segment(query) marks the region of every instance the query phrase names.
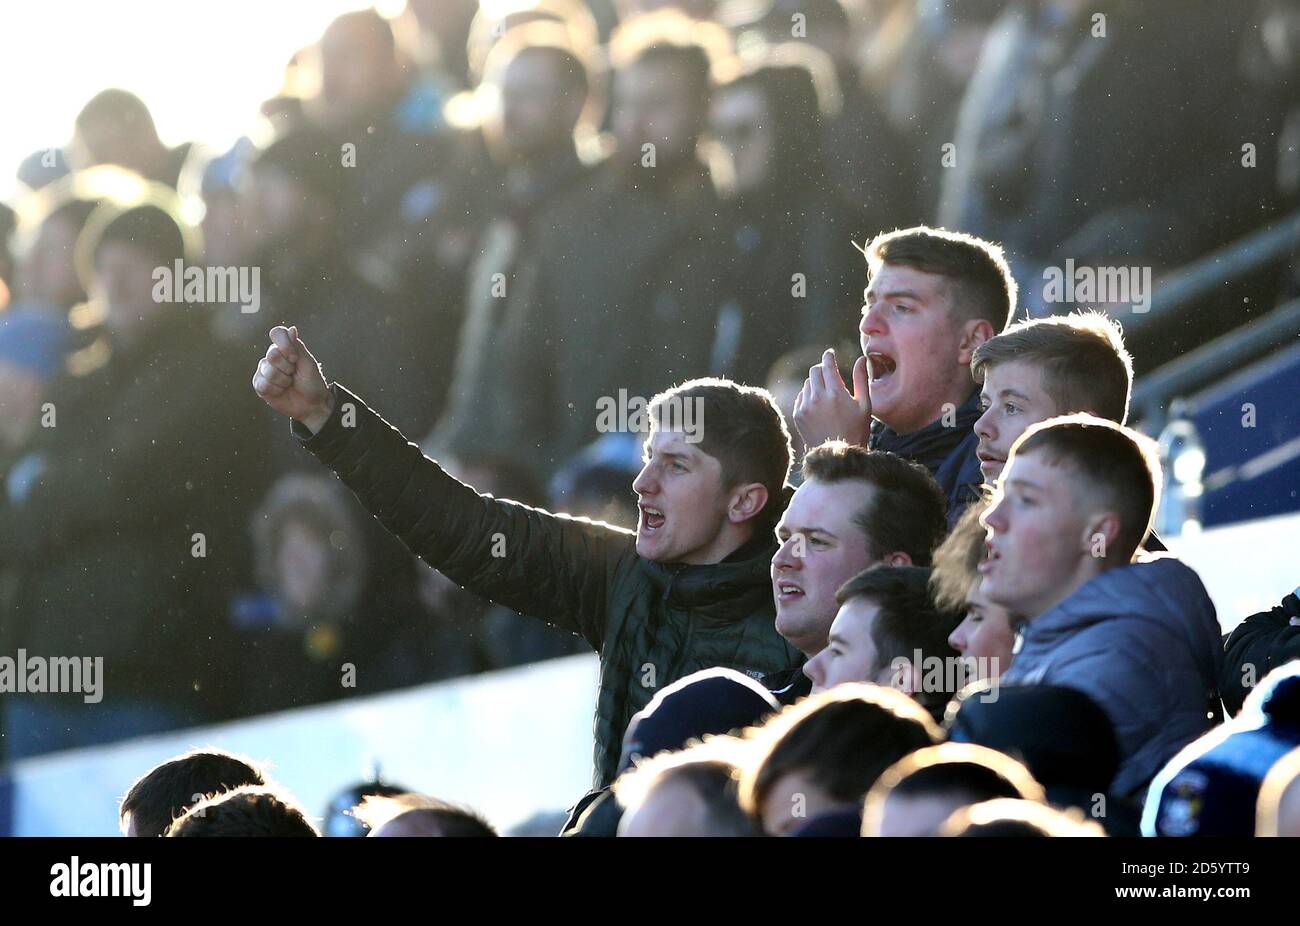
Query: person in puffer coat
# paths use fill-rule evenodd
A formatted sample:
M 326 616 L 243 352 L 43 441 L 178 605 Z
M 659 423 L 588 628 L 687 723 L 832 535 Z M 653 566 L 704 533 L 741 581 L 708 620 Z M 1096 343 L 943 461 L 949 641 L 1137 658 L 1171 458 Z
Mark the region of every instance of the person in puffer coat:
M 768 565 L 776 548 L 772 526 L 783 505 L 791 452 L 788 431 L 767 391 L 716 379 L 690 381 L 650 401 L 644 467 L 632 485 L 640 502 L 636 533 L 484 496 L 456 480 L 339 383 L 327 384 L 318 364 L 292 327 L 271 330 L 272 345 L 254 373 L 253 388 L 270 406 L 294 419 L 292 432 L 355 493 L 363 505 L 418 556 L 470 591 L 583 637 L 602 657 L 595 723 L 595 788 L 607 786 L 616 770 L 623 733 L 632 715 L 647 705 L 659 688 L 701 669 L 720 665 L 756 677 L 795 665 L 801 656 L 776 633 Z
M 1150 440 L 1117 424 L 1088 415 L 1074 415 L 1046 421 L 1027 430 L 1014 446 L 994 500 L 983 519 L 989 529 L 989 557 L 981 566 L 984 594 L 1022 620 L 1020 640 L 1003 684 L 1068 686 L 1089 695 L 1112 721 L 1120 749 L 1120 767 L 1109 790 L 1125 798 L 1137 795 L 1176 752 L 1221 719 L 1217 681 L 1223 657 L 1216 611 L 1197 573 L 1170 555 L 1133 557 L 1149 528 L 1159 491 L 1159 465 Z

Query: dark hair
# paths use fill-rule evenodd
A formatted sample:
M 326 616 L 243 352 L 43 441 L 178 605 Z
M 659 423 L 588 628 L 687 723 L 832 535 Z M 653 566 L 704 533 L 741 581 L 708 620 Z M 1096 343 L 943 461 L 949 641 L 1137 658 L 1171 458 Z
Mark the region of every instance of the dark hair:
M 135 781 L 122 799 L 119 809 L 119 817 L 123 822 L 128 815 L 138 836 L 161 836 L 175 819 L 206 796 L 247 785 L 265 785 L 263 774 L 251 761 L 221 750 L 210 749 L 191 751 L 155 766 Z
M 302 810 L 285 795 L 265 786 L 243 786 L 203 800 L 193 806 L 165 832 L 168 837 L 314 837 L 319 835 Z
M 170 267 L 178 259 L 193 260 L 195 244 L 192 232 L 178 215 L 162 203 L 141 203 L 124 209 L 113 203 L 105 201 L 93 211 L 87 221 L 77 245 L 78 259 L 90 261 L 85 266 L 90 270 L 105 245 L 114 242 L 125 243 L 145 253 L 160 265 Z
M 89 125 L 110 123 L 125 134 L 143 134 L 157 141 L 156 128 L 151 114 L 144 101 L 131 92 L 118 88 L 109 88 L 98 93 L 86 103 L 75 118 L 75 129 L 83 132 Z
M 941 610 L 936 607 L 929 593 L 930 569 L 911 566 L 875 566 L 864 571 L 845 583 L 836 593 L 840 605 L 859 597 L 869 599 L 880 608 L 870 630 L 876 650 L 876 672 L 888 669 L 898 660 L 912 662 L 917 651 L 925 658 L 952 659 L 959 655 L 948 642 L 948 637 L 962 620 L 962 612 Z M 914 698 L 939 718 L 947 702 L 957 691 L 927 689 L 913 693 Z M 913 671 L 921 673 L 924 667 L 916 664 Z
M 762 743 L 761 753 L 742 776 L 740 797 L 743 808 L 757 817 L 771 789 L 788 773 L 802 771 L 836 800 L 844 802 L 859 802 L 883 771 L 910 752 L 942 741 L 942 731 L 919 705 L 903 693 L 885 687 L 863 683 L 846 683 L 812 696 L 788 708 L 751 734 Z
M 1098 312 L 1081 312 L 1068 315 L 1022 321 L 979 345 L 972 355 L 971 370 L 977 382 L 982 382 L 988 370 L 1008 362 L 1022 360 L 1041 369 L 1044 389 L 1057 405 L 1061 413 L 1087 411 L 1122 424 L 1126 420 L 1133 377 L 1132 358 L 1124 345 L 1122 332 L 1117 322 Z
M 609 43 L 609 61 L 617 71 L 647 62 L 666 63 L 677 72 L 687 76 L 693 89 L 692 94 L 702 108 L 707 105 L 716 67 L 730 53 L 730 36 L 724 29 L 715 23 L 698 21 L 675 9 L 661 9 L 638 15 L 623 22 L 612 33 Z
M 1035 452 L 1042 453 L 1049 462 L 1064 462 L 1104 497 L 1106 503 L 1114 506 L 1121 520 L 1116 549 L 1108 551 L 1107 559 L 1128 561 L 1151 529 L 1162 480 L 1158 451 L 1150 438 L 1111 421 L 1083 413 L 1050 419 L 1033 426 L 1017 439 L 1009 454 L 1008 467 L 1014 458 Z
M 1006 327 L 1015 310 L 1018 288 L 1000 246 L 975 236 L 922 226 L 880 234 L 864 249 L 871 276 L 884 264 L 904 266 L 946 278 L 950 285 L 950 305 L 964 320 L 986 319 L 998 333 Z
M 391 23 L 374 8 L 370 7 L 342 13 L 329 23 L 325 31 L 355 27 L 360 27 L 369 37 L 377 42 L 379 52 L 386 57 L 396 59 L 396 40 Z
M 898 552 L 906 553 L 915 565 L 928 565 L 935 547 L 943 537 L 947 527 L 946 517 L 947 501 L 939 485 L 925 467 L 890 452 L 869 449 L 839 441 L 829 441 L 809 451 L 802 462 L 802 478 L 829 483 L 858 480 L 874 488 L 866 506 L 854 515 L 853 520 L 866 534 L 868 556 L 874 560 Z
M 758 519 L 761 524 L 775 523 L 782 509 L 783 490 L 791 467 L 792 449 L 787 426 L 770 393 L 761 388 L 743 385 L 722 378 L 702 378 L 689 381 L 655 396 L 648 407 L 652 427 L 660 427 L 665 403 L 700 400 L 701 413 L 699 449 L 718 460 L 721 466 L 724 489 L 756 482 L 768 489 L 768 501 Z
M 918 798 L 934 795 L 957 794 L 971 804 L 999 798 L 1041 801 L 1045 799 L 1044 791 L 1026 767 L 1011 757 L 984 747 L 963 743 L 945 743 L 912 753 L 882 775 L 879 785 L 888 788 L 888 797 Z
M 551 58 L 570 94 L 584 100 L 593 88 L 593 66 L 578 50 L 572 33 L 562 24 L 544 20 L 522 24 L 511 29 L 494 47 L 484 62 L 484 80 L 498 81 L 513 62 L 527 55 L 541 55 Z
M 664 752 L 645 760 L 619 776 L 612 788 L 620 806 L 631 808 L 643 803 L 656 788 L 669 783 L 678 783 L 690 788 L 706 807 L 698 822 L 698 834 L 716 837 L 741 837 L 762 835 L 753 817 L 742 807 L 738 793 L 737 777 L 739 770 L 737 763 L 744 743 L 731 737 L 709 737 L 678 752 Z

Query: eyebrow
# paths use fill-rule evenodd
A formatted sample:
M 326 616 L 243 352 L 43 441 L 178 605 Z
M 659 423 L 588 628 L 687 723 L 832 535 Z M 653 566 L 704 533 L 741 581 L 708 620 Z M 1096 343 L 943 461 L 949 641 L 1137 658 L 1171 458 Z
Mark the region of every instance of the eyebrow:
M 694 458 L 689 451 L 665 451 L 663 450 L 656 452 L 648 446 L 644 449 L 644 455 L 647 459 L 652 456 L 666 457 L 670 460 L 678 460 L 686 462 L 693 461 Z
M 786 524 L 778 523 L 777 528 L 778 533 L 783 530 L 787 531 L 793 534 L 821 534 L 832 538 L 839 539 L 834 532 L 827 529 L 815 526 L 793 526 Z
M 1007 387 L 1000 390 L 997 394 L 997 398 L 1005 398 L 1009 396 L 1018 398 L 1029 403 L 1030 399 L 1029 396 L 1015 389 Z
M 922 296 L 914 291 L 906 290 L 895 290 L 884 293 L 877 294 L 869 287 L 864 293 L 864 299 L 869 302 L 876 300 L 910 299 L 916 301 L 923 301 Z
M 1032 482 L 1019 478 L 1007 480 L 1006 484 L 1009 488 L 1013 486 L 1024 489 L 1029 489 L 1041 491 L 1042 487 Z

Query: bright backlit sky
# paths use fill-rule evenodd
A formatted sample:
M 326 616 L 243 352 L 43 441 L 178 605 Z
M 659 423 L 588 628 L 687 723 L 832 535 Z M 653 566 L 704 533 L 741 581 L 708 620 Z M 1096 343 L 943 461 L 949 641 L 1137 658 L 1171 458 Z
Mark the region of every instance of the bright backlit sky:
M 0 199 L 9 200 L 18 187 L 14 174 L 22 158 L 35 150 L 67 143 L 77 111 L 99 90 L 115 85 L 138 93 L 150 108 L 165 144 L 196 140 L 224 148 L 251 127 L 259 102 L 278 91 L 286 63 L 294 51 L 316 40 L 330 20 L 341 12 L 373 5 L 390 16 L 404 5 L 398 0 L 370 3 L 360 0 L 0 0 Z

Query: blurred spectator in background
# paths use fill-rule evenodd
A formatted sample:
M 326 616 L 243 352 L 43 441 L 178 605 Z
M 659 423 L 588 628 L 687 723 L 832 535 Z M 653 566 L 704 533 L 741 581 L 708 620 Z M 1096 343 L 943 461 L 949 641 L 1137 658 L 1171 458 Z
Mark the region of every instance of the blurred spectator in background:
M 85 105 L 76 118 L 74 135 L 69 151 L 69 160 L 76 170 L 102 164 L 116 165 L 135 172 L 148 179 L 175 188 L 190 147 L 188 143 L 169 149 L 160 141 L 150 111 L 140 98 L 125 90 L 112 88 L 100 92 Z
M 14 256 L 12 248 L 12 239 L 17 226 L 17 216 L 14 210 L 4 203 L 0 203 L 0 312 L 6 311 L 11 300 L 14 276 Z
M 430 616 L 417 600 L 414 562 L 378 531 L 337 481 L 315 474 L 290 474 L 279 479 L 252 520 L 261 593 L 240 598 L 233 612 L 241 649 L 240 714 L 271 712 L 357 694 L 367 694 L 471 672 L 470 641 Z
M 791 43 L 778 48 L 714 92 L 710 128 L 727 153 L 732 194 L 721 211 L 721 231 L 731 242 L 732 290 L 718 317 L 709 369 L 742 382 L 760 383 L 775 359 L 804 343 L 827 343 L 851 322 L 866 275 L 853 239 L 861 234 L 860 226 L 850 218 L 832 185 L 822 144 L 822 103 L 812 69 L 819 63 L 815 50 Z
M 155 298 L 155 267 L 169 272 L 176 260 L 197 258 L 189 246 L 191 234 L 162 188 L 152 198 L 133 204 L 104 203 L 91 215 L 77 248 L 92 301 L 102 309 L 102 333 L 96 342 L 69 358 L 69 374 L 53 384 L 48 399 L 59 426 L 39 428 L 8 475 L 0 527 L 0 561 L 17 565 L 21 579 L 13 619 L 3 621 L 5 651 L 103 657 L 102 689 L 112 694 L 100 703 L 86 703 L 81 696 L 5 699 L 9 753 L 15 757 L 77 744 L 90 744 L 199 722 L 215 712 L 232 654 L 221 616 L 231 588 L 246 582 L 250 566 L 239 513 L 260 491 L 262 455 L 251 448 L 257 434 L 246 425 L 253 408 L 238 401 L 210 402 L 241 376 L 240 365 L 209 341 L 203 306 L 177 305 Z
M 534 353 L 540 332 L 522 325 L 538 295 L 541 254 L 553 237 L 569 230 L 557 220 L 565 200 L 590 187 L 592 170 L 579 159 L 575 136 L 587 110 L 590 74 L 584 51 L 573 47 L 562 24 L 542 20 L 517 27 L 491 50 L 483 83 L 498 101 L 484 128 L 487 150 L 502 172 L 500 190 L 487 205 L 493 212 L 469 271 L 463 297 L 465 318 L 459 339 L 447 410 L 427 442 L 435 454 L 454 456 L 486 452 L 503 457 L 506 446 L 515 442 L 517 395 L 501 391 L 501 363 Z
M 612 433 L 603 435 L 572 458 L 557 471 L 548 488 L 548 509 L 608 523 L 631 530 L 635 530 L 638 514 L 635 493 L 629 489 L 643 465 L 641 435 L 630 433 Z
M 246 172 L 240 208 L 249 236 L 253 265 L 261 269 L 261 319 L 300 318 L 320 332 L 317 338 L 339 358 L 339 377 L 356 384 L 357 390 L 403 429 L 427 428 L 436 410 L 421 372 L 428 361 L 427 351 L 435 339 L 430 321 L 400 293 L 382 291 L 367 281 L 354 266 L 354 252 L 345 245 L 340 224 L 346 169 L 340 165 L 337 148 L 324 134 L 305 129 L 276 139 L 254 157 Z M 307 465 L 294 453 L 291 463 Z
M 1081 263 L 1166 268 L 1182 263 L 1260 223 L 1272 213 L 1273 169 L 1244 167 L 1242 141 L 1272 136 L 1275 115 L 1262 110 L 1259 96 L 1248 91 L 1239 59 L 1252 4 L 1223 4 L 1200 0 L 1151 0 L 1142 4 L 1077 0 L 1025 0 L 1009 4 L 990 31 L 975 75 L 966 89 L 955 134 L 955 164 L 944 172 L 940 224 L 1000 240 L 1014 256 L 1033 315 L 1053 311 L 1042 303 L 1041 268 L 1072 258 Z M 1272 164 L 1274 155 L 1261 144 L 1259 154 Z
M 886 129 L 872 128 L 872 138 L 880 137 L 888 153 L 890 132 L 896 137 L 895 148 L 899 153 L 881 181 L 892 189 L 901 216 L 892 224 L 882 224 L 871 231 L 935 220 L 942 181 L 951 160 L 944 146 L 953 142 L 959 104 L 976 68 L 989 27 L 1006 6 L 1007 0 L 903 0 L 877 4 L 881 9 L 879 26 L 872 32 L 860 53 L 867 86 L 881 102 Z
M 481 404 L 505 404 L 510 426 L 492 435 L 482 431 L 473 438 L 492 452 L 522 454 L 538 472 L 548 475 L 561 460 L 596 436 L 598 402 L 621 394 L 649 399 L 663 383 L 681 380 L 708 370 L 718 303 L 718 262 L 705 238 L 716 200 L 710 175 L 697 154 L 697 143 L 706 120 L 713 63 L 726 38 L 712 26 L 666 12 L 625 23 L 613 37 L 615 150 L 586 189 L 566 198 L 537 258 L 536 296 L 523 307 L 517 348 L 497 357 L 499 373 Z M 625 337 L 607 338 L 610 331 L 625 332 Z
M 51 183 L 68 175 L 71 171 L 64 148 L 43 148 L 33 152 L 22 160 L 16 174 L 18 180 L 30 191 L 38 191 Z

